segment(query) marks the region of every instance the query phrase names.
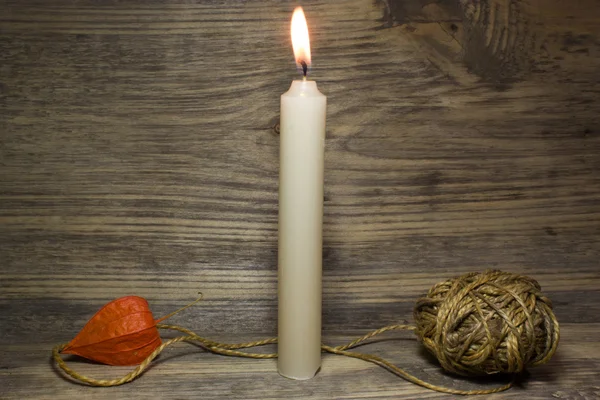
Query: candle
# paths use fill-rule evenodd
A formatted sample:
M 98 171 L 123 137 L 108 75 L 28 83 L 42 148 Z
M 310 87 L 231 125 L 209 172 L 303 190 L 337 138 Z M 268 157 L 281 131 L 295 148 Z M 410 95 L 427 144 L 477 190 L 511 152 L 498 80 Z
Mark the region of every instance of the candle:
M 301 380 L 313 378 L 321 364 L 322 223 L 323 209 L 324 141 L 325 136 L 326 98 L 317 88 L 316 82 L 305 79 L 311 61 L 308 31 L 303 11 L 299 6 L 292 16 L 292 39 L 297 66 L 301 67 L 304 75 L 302 80 L 294 80 L 289 90 L 281 96 L 280 144 L 279 212 L 278 293 L 278 372 L 288 378 Z

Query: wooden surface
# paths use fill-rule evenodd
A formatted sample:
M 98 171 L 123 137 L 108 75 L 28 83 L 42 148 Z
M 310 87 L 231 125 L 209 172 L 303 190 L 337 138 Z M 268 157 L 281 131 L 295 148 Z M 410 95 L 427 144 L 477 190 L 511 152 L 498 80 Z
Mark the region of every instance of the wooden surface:
M 180 1 L 2 0 L 0 8 L 0 398 L 192 398 L 255 399 L 448 398 L 406 382 L 371 364 L 327 355 L 318 378 L 302 383 L 278 377 L 274 361 L 239 360 L 203 354 L 187 344 L 170 351 L 141 379 L 119 388 L 93 389 L 63 381 L 49 362 L 52 345 L 71 339 L 102 304 L 130 293 L 147 297 L 157 317 L 192 301 L 200 290 L 207 300 L 172 320 L 214 339 L 245 340 L 276 334 L 276 276 L 278 139 L 274 129 L 278 119 L 279 98 L 295 76 L 288 23 L 294 4 L 276 1 Z M 387 324 L 411 320 L 413 301 L 439 280 L 474 270 L 497 268 L 535 276 L 553 302 L 564 331 L 558 353 L 549 365 L 532 370 L 520 387 L 492 398 L 540 398 L 587 399 L 600 397 L 600 271 L 600 6 L 596 0 L 377 0 L 348 0 L 305 3 L 314 48 L 312 75 L 328 98 L 324 243 L 324 342 L 333 343 Z M 470 388 L 479 384 L 444 376 L 408 332 L 364 348 L 437 383 Z M 124 369 L 78 363 L 76 368 L 96 376 L 119 376 Z

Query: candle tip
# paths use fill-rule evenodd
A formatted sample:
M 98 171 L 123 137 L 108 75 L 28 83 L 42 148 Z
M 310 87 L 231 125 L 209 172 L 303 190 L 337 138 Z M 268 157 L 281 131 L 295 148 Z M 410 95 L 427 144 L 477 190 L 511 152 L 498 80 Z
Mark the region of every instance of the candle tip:
M 307 74 L 307 70 L 308 68 L 307 64 L 303 59 L 300 63 L 302 67 L 303 73 L 304 78 L 306 78 Z

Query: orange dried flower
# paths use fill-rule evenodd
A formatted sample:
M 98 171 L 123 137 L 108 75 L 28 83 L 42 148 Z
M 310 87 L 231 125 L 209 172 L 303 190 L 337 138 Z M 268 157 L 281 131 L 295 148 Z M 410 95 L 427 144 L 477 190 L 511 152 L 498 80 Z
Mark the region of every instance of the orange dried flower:
M 147 301 L 143 298 L 135 296 L 126 296 L 114 300 L 107 304 L 92 317 L 76 337 L 63 349 L 61 353 L 72 354 L 102 363 L 112 365 L 134 365 L 139 364 L 158 347 L 161 345 L 161 339 L 156 325 L 159 320 L 155 321 L 151 312 Z

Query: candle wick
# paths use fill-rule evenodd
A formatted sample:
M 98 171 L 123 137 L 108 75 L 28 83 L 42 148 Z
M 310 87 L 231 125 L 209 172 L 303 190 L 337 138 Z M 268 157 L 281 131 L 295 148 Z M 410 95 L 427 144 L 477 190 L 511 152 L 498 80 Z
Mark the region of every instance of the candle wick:
M 303 59 L 300 63 L 302 67 L 303 73 L 304 78 L 306 78 L 307 74 L 307 68 L 308 68 L 307 64 Z

